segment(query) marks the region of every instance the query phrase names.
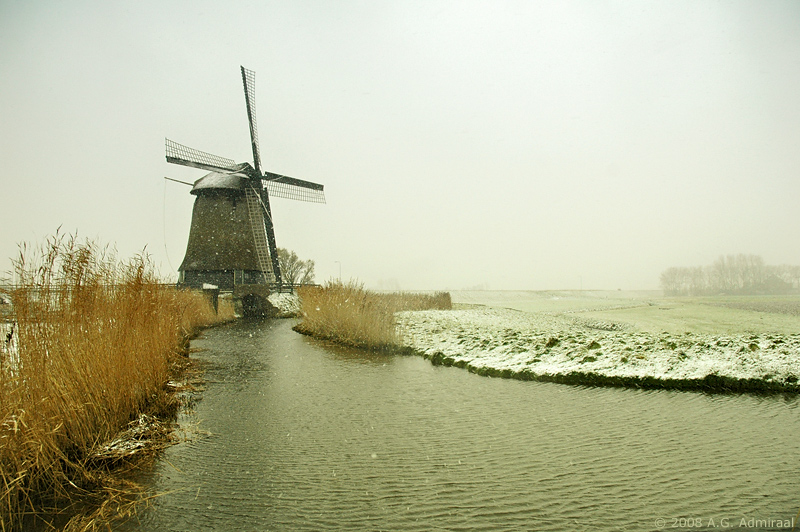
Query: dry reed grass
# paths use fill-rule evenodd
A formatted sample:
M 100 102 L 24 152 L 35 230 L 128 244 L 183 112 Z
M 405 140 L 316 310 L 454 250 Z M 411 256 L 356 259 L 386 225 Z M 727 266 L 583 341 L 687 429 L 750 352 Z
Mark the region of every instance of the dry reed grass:
M 396 349 L 400 344 L 394 316 L 396 312 L 407 310 L 451 309 L 451 301 L 449 293 L 443 292 L 432 294 L 410 293 L 381 293 L 365 290 L 362 284 L 352 280 L 345 284 L 339 281 L 329 281 L 323 286 L 303 286 L 298 291 L 301 306 L 300 313 L 302 320 L 295 328 L 298 332 L 360 348 L 383 349 Z
M 118 261 L 114 252 L 97 244 L 57 233 L 37 250 L 23 245 L 14 264 L 18 284 L 12 295 L 16 353 L 0 353 L 0 531 L 17 530 L 46 507 L 60 508 L 86 496 L 107 495 L 121 489 L 108 483 L 107 463 L 93 460 L 98 450 L 143 413 L 162 414 L 176 408 L 175 399 L 165 386 L 181 362 L 180 350 L 186 345 L 185 338 L 196 329 L 219 320 L 203 294 L 176 290 L 160 284 L 147 255 L 141 254 L 125 262 Z M 111 508 L 122 503 L 109 504 L 106 498 L 91 517 L 77 520 L 69 529 L 95 529 Z

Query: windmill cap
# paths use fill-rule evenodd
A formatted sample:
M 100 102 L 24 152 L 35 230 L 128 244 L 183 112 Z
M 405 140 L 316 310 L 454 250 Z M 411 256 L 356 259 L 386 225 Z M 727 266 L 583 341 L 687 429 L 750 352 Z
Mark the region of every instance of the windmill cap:
M 195 181 L 191 194 L 198 194 L 206 191 L 223 189 L 239 191 L 244 190 L 248 179 L 246 175 L 239 173 L 228 173 L 212 172 Z

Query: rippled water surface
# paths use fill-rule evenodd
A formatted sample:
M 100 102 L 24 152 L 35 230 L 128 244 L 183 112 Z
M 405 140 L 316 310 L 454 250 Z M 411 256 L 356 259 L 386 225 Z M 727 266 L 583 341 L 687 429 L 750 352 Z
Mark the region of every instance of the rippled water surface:
M 798 403 L 793 397 L 765 397 L 580 387 L 479 377 L 457 368 L 434 367 L 423 358 L 373 354 L 334 347 L 294 333 L 288 320 L 241 322 L 209 331 L 192 345 L 204 350 L 193 355 L 207 363 L 207 386 L 193 412 L 181 420 L 186 425 L 196 424 L 200 432 L 191 441 L 171 447 L 147 478 L 162 496 L 124 529 L 146 531 L 235 530 L 645 530 L 687 528 L 688 519 L 701 519 L 703 528 L 740 525 L 742 519 L 789 520 L 797 513 L 800 501 L 797 459 L 800 454 Z

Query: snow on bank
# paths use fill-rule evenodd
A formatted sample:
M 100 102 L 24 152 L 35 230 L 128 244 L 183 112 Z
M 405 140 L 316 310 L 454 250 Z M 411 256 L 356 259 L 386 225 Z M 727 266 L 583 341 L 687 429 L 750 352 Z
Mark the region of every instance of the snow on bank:
M 294 293 L 283 293 L 273 292 L 268 297 L 268 302 L 278 309 L 277 317 L 294 317 L 299 313 L 300 307 L 299 297 Z
M 722 390 L 783 390 L 800 391 L 800 335 L 759 334 L 755 335 L 653 334 L 612 326 L 604 327 L 570 318 L 495 308 L 476 308 L 466 310 L 401 312 L 396 315 L 404 345 L 439 364 L 460 366 L 481 374 L 563 382 L 678 388 L 702 388 Z

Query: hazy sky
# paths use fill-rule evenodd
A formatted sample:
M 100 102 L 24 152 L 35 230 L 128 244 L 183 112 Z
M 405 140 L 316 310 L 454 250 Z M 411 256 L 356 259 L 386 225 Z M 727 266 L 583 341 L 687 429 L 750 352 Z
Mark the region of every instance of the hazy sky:
M 8 271 L 19 242 L 40 242 L 58 228 L 114 244 L 125 258 L 146 247 L 163 275 L 173 277 L 186 249 L 193 199 L 187 186 L 165 181 L 164 176 L 193 182 L 205 172 L 165 163 L 163 137 L 239 161 L 252 160 L 239 64 L 254 70 L 261 151 L 264 169 L 324 184 L 328 203 L 320 205 L 273 199 L 277 243 L 317 262 L 317 279 L 356 278 L 373 288 L 440 289 L 658 288 L 658 276 L 666 267 L 708 264 L 721 254 L 755 253 L 771 264 L 800 263 L 800 1 L 444 1 L 60 2 L 0 0 L 0 271 Z

